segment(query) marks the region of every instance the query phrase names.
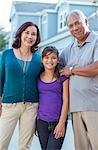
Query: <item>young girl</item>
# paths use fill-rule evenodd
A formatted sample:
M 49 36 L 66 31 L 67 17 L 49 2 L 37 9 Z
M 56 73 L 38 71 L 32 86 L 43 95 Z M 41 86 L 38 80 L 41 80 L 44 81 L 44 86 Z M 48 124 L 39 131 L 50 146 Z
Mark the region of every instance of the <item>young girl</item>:
M 37 129 L 38 135 L 42 150 L 60 150 L 62 146 L 64 139 L 67 123 L 68 105 L 68 78 L 65 76 L 60 77 L 59 74 L 58 68 L 59 58 L 58 59 L 59 55 L 58 51 L 55 47 L 51 46 L 49 46 L 45 48 L 42 53 L 42 60 L 44 68 L 38 80 L 39 101 L 39 106 L 37 120 Z

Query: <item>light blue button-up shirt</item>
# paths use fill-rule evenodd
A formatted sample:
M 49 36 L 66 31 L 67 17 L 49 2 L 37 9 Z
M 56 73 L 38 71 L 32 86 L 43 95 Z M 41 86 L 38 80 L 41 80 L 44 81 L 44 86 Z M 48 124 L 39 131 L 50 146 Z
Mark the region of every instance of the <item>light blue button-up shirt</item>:
M 91 77 L 87 77 L 75 75 L 74 75 L 70 77 L 70 110 L 71 112 L 86 111 L 98 111 L 98 76 Z M 93 63 L 96 61 L 98 61 L 98 35 L 97 35 L 93 32 L 91 32 L 87 38 L 84 44 L 80 47 L 78 45 L 76 41 L 67 47 L 61 54 L 61 63 L 64 65 L 78 67 L 83 67 Z

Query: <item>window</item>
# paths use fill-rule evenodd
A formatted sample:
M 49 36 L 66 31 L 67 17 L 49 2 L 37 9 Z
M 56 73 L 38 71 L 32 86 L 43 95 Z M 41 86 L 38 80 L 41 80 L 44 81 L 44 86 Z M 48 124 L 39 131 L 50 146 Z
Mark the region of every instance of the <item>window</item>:
M 63 26 L 63 17 L 64 16 L 60 15 L 60 25 L 59 23 L 61 29 Z
M 66 27 L 66 11 L 63 11 L 59 14 L 58 19 L 58 31 L 61 31 L 65 29 Z
M 46 14 L 42 16 L 42 24 L 45 24 L 47 21 L 47 14 Z
M 66 11 L 64 14 L 64 28 L 66 25 Z

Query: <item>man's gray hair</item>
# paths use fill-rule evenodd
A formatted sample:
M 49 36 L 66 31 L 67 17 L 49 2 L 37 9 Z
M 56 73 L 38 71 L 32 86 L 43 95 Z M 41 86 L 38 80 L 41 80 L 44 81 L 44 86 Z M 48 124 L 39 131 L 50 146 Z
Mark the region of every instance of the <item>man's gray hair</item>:
M 87 19 L 87 18 L 84 13 L 80 10 L 76 9 L 77 10 L 74 10 L 67 14 L 66 19 L 66 23 L 68 26 L 68 18 L 69 16 L 74 14 L 78 16 L 81 20 L 83 20 Z

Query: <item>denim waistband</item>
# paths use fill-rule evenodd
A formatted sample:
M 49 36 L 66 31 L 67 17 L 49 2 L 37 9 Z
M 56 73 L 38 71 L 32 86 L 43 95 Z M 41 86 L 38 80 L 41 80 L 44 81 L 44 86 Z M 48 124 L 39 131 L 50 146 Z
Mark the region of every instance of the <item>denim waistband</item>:
M 46 121 L 41 119 L 37 117 L 37 120 L 44 122 L 48 124 L 53 125 L 57 124 L 59 121 L 58 120 L 52 121 Z

